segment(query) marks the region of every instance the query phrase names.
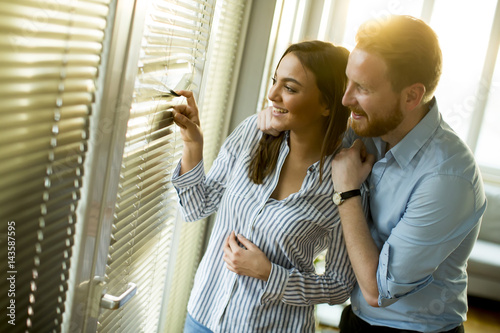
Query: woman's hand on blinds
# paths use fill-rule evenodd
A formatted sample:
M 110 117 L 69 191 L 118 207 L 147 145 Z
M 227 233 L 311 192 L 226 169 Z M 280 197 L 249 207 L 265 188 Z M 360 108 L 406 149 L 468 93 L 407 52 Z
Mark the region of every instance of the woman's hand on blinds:
M 192 92 L 181 90 L 175 92 L 178 94 L 185 97 L 187 101 L 187 104 L 173 106 L 174 112 L 173 110 L 174 122 L 180 127 L 181 138 L 184 143 L 184 147 L 182 157 L 180 175 L 184 174 L 196 166 L 203 159 L 203 136 L 200 123 L 198 108 Z
M 203 137 L 200 125 L 200 122 L 198 108 L 192 92 L 182 90 L 177 92 L 178 94 L 185 97 L 187 101 L 187 104 L 184 104 L 173 106 L 174 112 L 174 122 L 180 127 L 182 139 L 185 144 L 198 144 L 203 145 Z

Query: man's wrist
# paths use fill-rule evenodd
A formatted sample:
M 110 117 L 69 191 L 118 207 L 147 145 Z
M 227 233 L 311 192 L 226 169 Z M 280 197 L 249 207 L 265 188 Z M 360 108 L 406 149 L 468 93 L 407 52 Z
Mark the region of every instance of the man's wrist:
M 342 191 L 335 191 L 332 197 L 333 202 L 338 206 L 342 205 L 345 201 L 349 199 L 354 197 L 361 196 L 361 192 L 360 189 L 352 189 L 354 190 Z

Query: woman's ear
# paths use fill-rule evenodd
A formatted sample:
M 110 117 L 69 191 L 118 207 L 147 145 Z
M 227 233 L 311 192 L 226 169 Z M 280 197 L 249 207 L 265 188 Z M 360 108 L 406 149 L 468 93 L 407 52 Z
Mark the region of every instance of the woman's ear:
M 330 115 L 330 110 L 329 108 L 325 108 L 322 114 L 322 116 L 325 116 L 326 117 Z

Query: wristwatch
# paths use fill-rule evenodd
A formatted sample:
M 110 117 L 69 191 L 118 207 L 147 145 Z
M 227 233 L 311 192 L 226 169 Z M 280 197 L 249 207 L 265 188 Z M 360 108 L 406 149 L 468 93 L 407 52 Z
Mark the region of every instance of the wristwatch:
M 332 198 L 334 203 L 338 206 L 339 206 L 347 199 L 352 197 L 359 196 L 361 195 L 361 191 L 358 189 L 354 190 L 352 190 L 344 192 L 334 192 L 333 196 Z

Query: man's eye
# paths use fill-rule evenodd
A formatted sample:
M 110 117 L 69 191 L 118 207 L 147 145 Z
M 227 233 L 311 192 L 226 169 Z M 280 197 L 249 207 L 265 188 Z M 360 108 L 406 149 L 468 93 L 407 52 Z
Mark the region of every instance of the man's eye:
M 368 89 L 362 86 L 358 85 L 358 89 L 363 92 L 367 92 L 368 90 Z

